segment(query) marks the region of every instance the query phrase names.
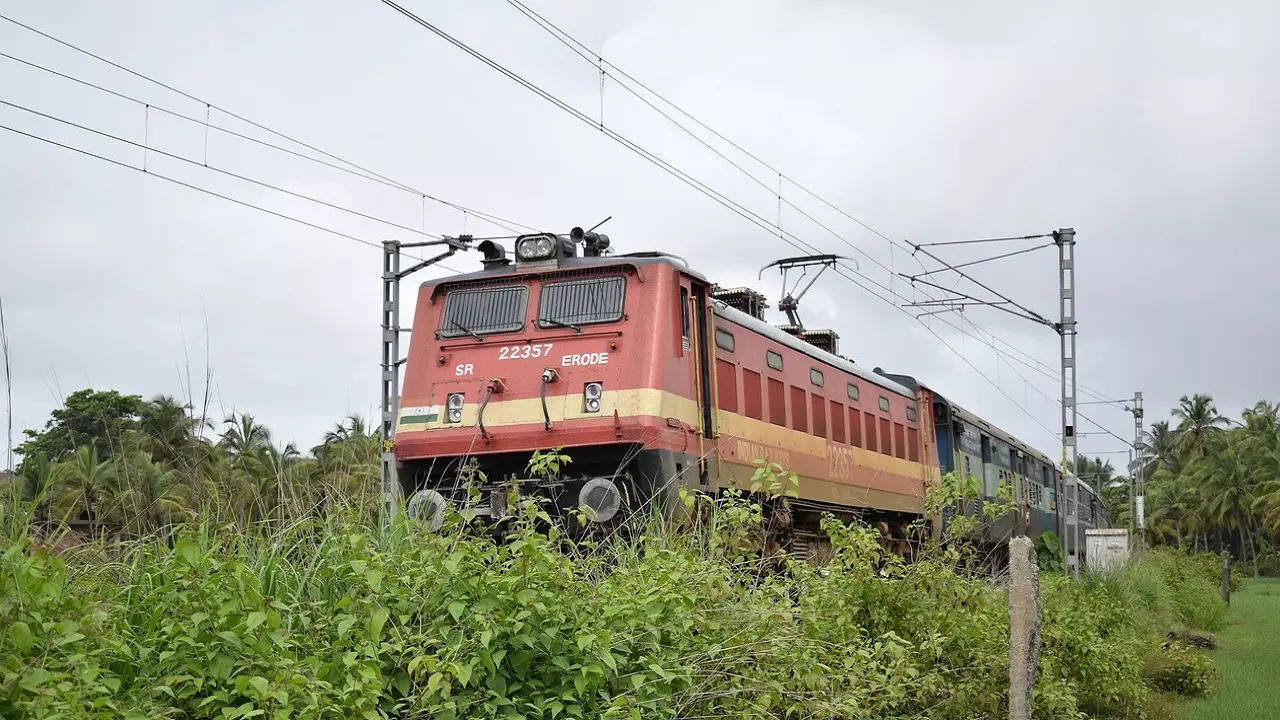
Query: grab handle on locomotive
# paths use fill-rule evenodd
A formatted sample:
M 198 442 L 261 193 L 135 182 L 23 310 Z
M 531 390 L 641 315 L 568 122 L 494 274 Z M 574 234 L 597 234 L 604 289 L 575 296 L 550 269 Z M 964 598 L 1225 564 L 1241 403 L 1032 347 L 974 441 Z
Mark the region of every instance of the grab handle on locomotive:
M 552 428 L 552 422 L 550 418 L 546 400 L 546 390 L 548 383 L 553 382 L 558 378 L 558 374 L 556 370 L 552 368 L 545 368 L 541 375 L 540 396 L 542 410 L 544 417 L 544 424 L 545 430 L 550 431 Z

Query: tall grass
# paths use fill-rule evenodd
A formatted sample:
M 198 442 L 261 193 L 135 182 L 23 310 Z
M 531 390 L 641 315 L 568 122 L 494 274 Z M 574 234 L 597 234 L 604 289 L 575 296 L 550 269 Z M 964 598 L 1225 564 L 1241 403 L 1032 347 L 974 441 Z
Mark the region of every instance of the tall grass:
M 713 501 L 699 522 L 675 530 L 655 521 L 637 534 L 574 544 L 558 534 L 534 505 L 523 508 L 501 544 L 465 529 L 457 516 L 438 534 L 401 520 L 383 534 L 358 510 L 340 506 L 292 520 L 220 526 L 208 522 L 176 527 L 169 536 L 109 545 L 91 542 L 56 556 L 27 535 L 20 508 L 4 510 L 0 578 L 0 715 L 6 718 L 239 717 L 628 718 L 992 718 L 1004 716 L 1008 631 L 1005 591 L 988 579 L 956 572 L 958 554 L 940 553 L 909 565 L 883 550 L 873 529 L 827 521 L 833 554 L 827 567 L 788 563 L 780 573 L 750 550 L 760 508 L 736 497 Z M 1149 697 L 1140 669 L 1154 633 L 1153 613 L 1174 614 L 1167 595 L 1139 572 L 1120 580 L 1073 583 L 1061 576 L 1045 576 L 1045 641 L 1035 707 L 1040 717 L 1141 717 Z

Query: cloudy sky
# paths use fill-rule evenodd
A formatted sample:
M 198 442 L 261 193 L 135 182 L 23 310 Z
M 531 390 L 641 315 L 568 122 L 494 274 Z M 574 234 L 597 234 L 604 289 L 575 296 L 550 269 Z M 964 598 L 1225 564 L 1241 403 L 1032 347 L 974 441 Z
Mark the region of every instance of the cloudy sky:
M 1027 3 L 681 2 L 527 2 L 588 47 L 769 164 L 764 166 L 715 141 L 754 181 L 644 104 L 575 54 L 503 0 L 403 1 L 406 7 L 599 121 L 668 161 L 773 224 L 778 218 L 777 171 L 784 173 L 782 227 L 809 246 L 851 257 L 880 298 L 836 275 L 824 276 L 804 302 L 806 322 L 839 331 L 843 353 L 866 365 L 912 374 L 1047 451 L 1057 446 L 1057 337 L 1051 330 L 980 308 L 919 321 L 887 300 L 920 297 L 888 271 L 920 270 L 903 245 L 1077 229 L 1080 382 L 1102 398 L 1146 394 L 1149 421 L 1161 418 L 1183 393 L 1208 392 L 1232 415 L 1261 398 L 1280 397 L 1273 358 L 1280 345 L 1274 281 L 1280 220 L 1280 3 Z M 656 249 L 679 253 L 721 285 L 753 284 L 760 266 L 798 251 L 378 2 L 0 2 L 1 13 L 185 91 L 186 98 L 0 20 L 0 52 L 133 97 L 133 101 L 0 57 L 0 99 L 140 144 L 152 152 L 0 104 L 0 123 L 368 241 L 415 238 L 415 233 L 506 232 L 423 194 L 556 232 L 613 216 L 606 228 L 621 251 Z M 372 416 L 377 406 L 379 250 L 7 130 L 0 130 L 0 289 L 13 361 L 14 430 L 39 426 L 64 395 L 83 387 L 202 396 L 207 356 L 214 414 L 243 409 L 305 447 L 348 412 Z M 982 280 L 1047 315 L 1056 315 L 1056 251 L 1045 249 L 973 270 Z M 287 155 L 203 124 L 287 144 L 227 113 L 254 120 L 412 189 L 395 188 Z M 376 217 L 377 222 L 231 178 L 206 164 Z M 1118 407 L 1088 406 L 1086 413 L 1127 439 L 1133 420 Z M 1084 453 L 1123 449 L 1113 436 L 1087 435 Z M 898 247 L 802 192 L 798 183 L 897 243 Z M 955 263 L 1001 246 L 943 249 Z M 776 301 L 779 280 L 768 274 L 762 288 Z M 459 257 L 453 268 L 477 268 L 475 257 Z

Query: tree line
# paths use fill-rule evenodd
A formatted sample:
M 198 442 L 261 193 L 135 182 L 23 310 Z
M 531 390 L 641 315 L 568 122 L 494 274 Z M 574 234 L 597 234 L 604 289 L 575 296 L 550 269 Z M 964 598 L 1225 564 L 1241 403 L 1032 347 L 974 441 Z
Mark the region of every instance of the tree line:
M 1243 411 L 1239 421 L 1222 414 L 1209 394 L 1182 396 L 1170 419 L 1154 423 L 1143 439 L 1137 455 L 1145 482 L 1145 540 L 1151 545 L 1167 544 L 1190 552 L 1227 549 L 1255 571 L 1280 572 L 1280 558 L 1276 551 L 1280 533 L 1280 405 L 1264 400 Z M 1127 527 L 1131 517 L 1130 478 L 1118 475 L 1110 460 L 1078 458 L 1077 475 L 1100 489 L 1113 526 Z
M 301 516 L 342 502 L 376 513 L 379 441 L 376 430 L 355 414 L 334 425 L 321 442 L 304 454 L 294 444 L 277 444 L 270 431 L 249 413 L 233 412 L 218 422 L 198 415 L 190 405 L 163 394 L 144 401 L 140 396 L 87 389 L 70 394 L 41 430 L 25 430 L 26 440 L 16 448 L 23 458 L 10 481 L 25 499 L 36 503 L 37 522 L 74 525 L 93 536 L 163 534 L 174 523 L 198 518 L 244 526 L 256 521 Z M 1276 548 L 1280 530 L 1280 405 L 1261 400 L 1235 420 L 1221 414 L 1209 394 L 1183 396 L 1169 419 L 1153 424 L 1138 453 L 1146 482 L 1146 540 L 1191 551 L 1227 549 L 1255 569 L 1280 570 Z M 1108 459 L 1081 457 L 1076 468 L 1079 476 L 1101 490 L 1113 527 L 1130 524 L 1130 485 Z
M 35 503 L 35 522 L 48 525 L 72 525 L 95 537 L 102 535 L 128 537 L 167 533 L 172 524 L 199 518 L 222 524 L 245 526 L 256 521 L 303 516 L 342 503 L 376 512 L 379 438 L 358 414 L 349 416 L 326 433 L 321 443 L 304 454 L 293 443 L 277 444 L 268 428 L 247 413 L 233 411 L 219 422 L 200 417 L 191 406 L 165 394 L 144 401 L 140 396 L 87 389 L 70 394 L 41 430 L 25 430 L 25 441 L 16 448 L 23 458 L 9 481 L 23 499 Z

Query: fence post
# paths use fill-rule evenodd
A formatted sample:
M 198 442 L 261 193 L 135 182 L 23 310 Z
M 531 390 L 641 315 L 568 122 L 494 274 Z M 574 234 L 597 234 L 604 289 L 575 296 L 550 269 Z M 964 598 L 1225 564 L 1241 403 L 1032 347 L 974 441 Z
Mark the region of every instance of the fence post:
M 1041 605 L 1035 549 L 1029 537 L 1013 537 L 1009 543 L 1009 568 L 1010 572 L 1009 603 L 1010 613 L 1009 720 L 1030 720 L 1033 688 L 1036 680 L 1041 642 Z
M 1221 566 L 1222 570 L 1221 583 L 1221 594 L 1223 602 L 1229 605 L 1230 601 L 1230 551 L 1224 548 L 1221 552 Z

